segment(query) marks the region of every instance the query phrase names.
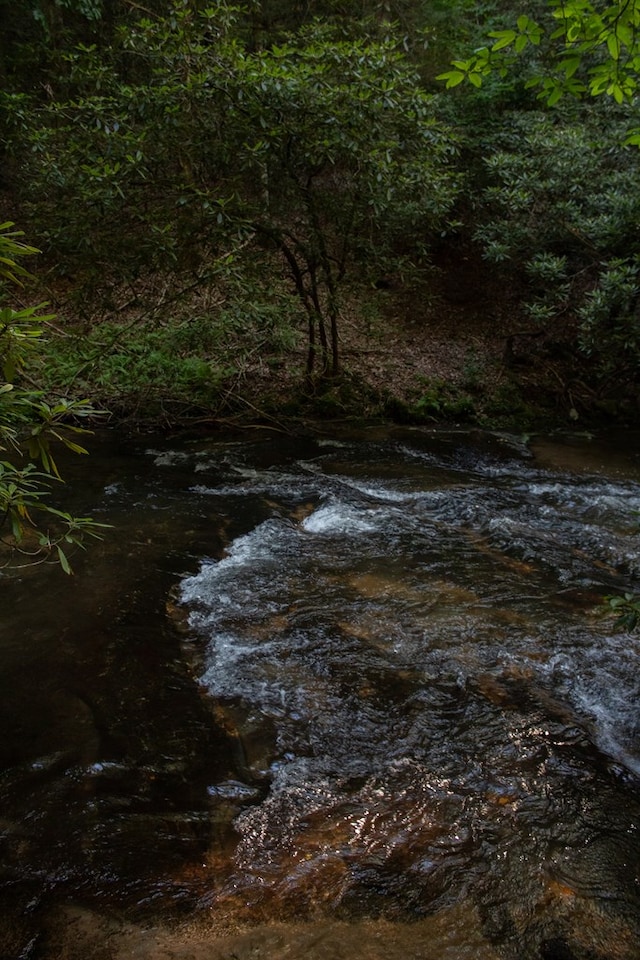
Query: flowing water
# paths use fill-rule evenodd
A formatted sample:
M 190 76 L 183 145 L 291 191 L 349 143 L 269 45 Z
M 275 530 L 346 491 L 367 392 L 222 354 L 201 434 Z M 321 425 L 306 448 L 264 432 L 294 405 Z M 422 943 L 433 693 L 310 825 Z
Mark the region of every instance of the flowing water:
M 72 903 L 133 918 L 204 917 L 221 931 L 258 923 L 250 940 L 229 941 L 222 956 L 413 957 L 525 960 L 631 960 L 640 955 L 640 772 L 638 635 L 615 632 L 602 607 L 602 596 L 634 589 L 640 572 L 640 461 L 637 445 L 582 439 L 522 441 L 505 435 L 445 431 L 372 429 L 331 434 L 120 446 L 113 438 L 94 454 L 92 480 L 74 495 L 84 509 L 118 526 L 68 583 L 56 570 L 4 579 L 2 664 L 3 766 L 0 788 L 2 902 L 9 957 L 53 957 L 51 917 Z

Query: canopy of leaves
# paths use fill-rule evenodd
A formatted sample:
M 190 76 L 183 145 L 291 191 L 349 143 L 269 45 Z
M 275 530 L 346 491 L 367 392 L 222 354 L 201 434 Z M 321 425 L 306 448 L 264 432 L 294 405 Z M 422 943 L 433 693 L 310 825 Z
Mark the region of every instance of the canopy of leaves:
M 340 282 L 356 260 L 374 270 L 386 256 L 397 256 L 410 236 L 418 255 L 443 223 L 458 193 L 458 180 L 450 169 L 457 152 L 454 134 L 434 118 L 433 97 L 424 92 L 397 39 L 353 36 L 316 21 L 264 49 L 253 49 L 245 38 L 245 25 L 237 9 L 220 2 L 201 9 L 197 4 L 177 3 L 166 17 L 145 16 L 116 28 L 110 49 L 84 44 L 64 54 L 67 74 L 46 102 L 25 101 L 23 94 L 6 97 L 5 104 L 15 135 L 16 153 L 28 170 L 27 198 L 57 256 L 77 257 L 83 247 L 89 270 L 101 275 L 135 276 L 139 271 L 181 269 L 185 254 L 214 271 L 237 270 L 240 255 L 276 250 L 300 300 L 312 351 L 318 335 L 325 368 L 328 362 L 325 324 L 331 326 L 332 367 L 337 370 L 337 293 Z
M 539 88 L 539 97 L 552 107 L 565 93 L 578 97 L 608 95 L 620 104 L 633 98 L 637 92 L 640 67 L 640 0 L 618 0 L 614 4 L 603 0 L 549 0 L 541 17 L 534 19 L 523 13 L 505 29 L 489 31 L 489 42 L 475 51 L 468 59 L 453 61 L 451 69 L 438 76 L 451 89 L 466 80 L 478 88 L 494 71 L 505 77 L 518 57 L 529 57 L 529 87 Z M 632 134 L 631 142 L 640 143 L 640 138 Z

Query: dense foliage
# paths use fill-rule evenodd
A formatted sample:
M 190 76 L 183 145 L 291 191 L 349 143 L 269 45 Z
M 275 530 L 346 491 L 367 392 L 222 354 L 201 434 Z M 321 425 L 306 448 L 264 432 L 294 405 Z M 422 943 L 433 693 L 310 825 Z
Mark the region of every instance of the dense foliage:
M 580 362 L 578 387 L 565 389 L 564 413 L 592 409 L 624 412 L 634 408 L 640 355 L 637 214 L 640 198 L 637 149 L 632 145 L 636 106 L 638 2 L 538 1 L 520 16 L 507 0 L 368 3 L 334 0 L 289 4 L 276 0 L 239 4 L 190 0 L 30 0 L 21 6 L 0 0 L 4 24 L 2 108 L 4 180 L 12 202 L 45 254 L 52 276 L 67 289 L 74 336 L 56 345 L 44 376 L 56 389 L 89 390 L 116 405 L 136 408 L 150 399 L 212 407 L 241 392 L 259 364 L 287 368 L 310 393 L 341 373 L 341 318 L 359 313 L 363 330 L 370 329 L 370 290 L 399 276 L 407 296 L 423 297 L 434 255 L 467 245 L 508 288 L 520 291 L 512 332 L 569 342 Z
M 638 72 L 640 65 L 640 2 L 636 0 L 617 0 L 613 3 L 584 0 L 549 0 L 533 18 L 522 12 L 506 29 L 496 29 L 487 33 L 490 45 L 480 46 L 469 59 L 454 61 L 450 70 L 440 76 L 451 88 L 466 80 L 476 87 L 480 87 L 486 77 L 496 70 L 504 77 L 513 66 L 516 58 L 529 53 L 533 63 L 527 83 L 528 88 L 541 88 L 538 96 L 552 106 L 567 94 L 575 97 L 608 95 L 620 104 L 635 97 L 638 87 Z M 634 137 L 632 142 L 640 142 L 640 137 Z
M 296 297 L 308 332 L 307 378 L 316 373 L 318 351 L 320 374 L 339 371 L 340 284 L 354 262 L 380 271 L 390 258 L 400 263 L 399 239 L 414 238 L 410 255 L 417 269 L 428 237 L 440 228 L 456 196 L 455 178 L 446 166 L 455 155 L 455 138 L 434 116 L 431 97 L 423 92 L 396 39 L 350 38 L 316 21 L 278 44 L 255 50 L 242 40 L 236 12 L 221 5 L 200 11 L 193 5 L 179 5 L 168 18 L 145 18 L 119 31 L 106 56 L 94 46 L 82 46 L 67 55 L 68 75 L 65 94 L 25 109 L 22 94 L 9 99 L 8 106 L 18 145 L 16 153 L 29 172 L 25 195 L 40 226 L 59 256 L 82 261 L 93 276 L 134 279 L 142 271 L 183 271 L 187 266 L 205 284 L 223 283 L 241 270 L 248 283 L 265 278 L 263 299 L 268 302 L 278 259 Z M 83 220 L 59 215 L 83 207 Z

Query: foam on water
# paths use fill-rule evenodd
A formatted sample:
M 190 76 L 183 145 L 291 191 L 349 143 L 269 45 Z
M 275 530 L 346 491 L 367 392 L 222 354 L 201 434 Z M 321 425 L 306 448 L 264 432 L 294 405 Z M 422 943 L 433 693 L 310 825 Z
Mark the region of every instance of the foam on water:
M 553 687 L 571 703 L 590 728 L 595 741 L 603 752 L 640 777 L 640 674 L 638 670 L 639 645 L 637 637 L 627 634 L 585 634 L 574 636 L 571 644 L 551 658 L 545 672 L 551 679 Z
M 359 509 L 345 503 L 330 501 L 319 508 L 302 521 L 302 527 L 307 533 L 318 534 L 332 534 L 353 535 L 374 532 L 378 527 L 379 515 L 376 511 L 369 509 Z
M 205 563 L 197 576 L 185 579 L 182 583 L 183 599 L 187 602 L 197 598 L 202 590 L 228 576 L 233 576 L 238 569 L 246 567 L 251 564 L 262 565 L 274 561 L 281 527 L 281 521 L 270 519 L 261 524 L 249 533 L 236 539 L 227 550 L 225 557 L 218 561 Z
M 411 459 L 396 448 L 364 461 L 351 447 L 274 470 L 230 471 L 201 492 L 246 496 L 259 518 L 269 509 L 276 514 L 231 542 L 224 556 L 182 583 L 192 629 L 205 640 L 201 682 L 237 735 L 243 760 L 221 785 L 209 789 L 210 802 L 232 807 L 234 848 L 229 873 L 218 882 L 251 911 L 273 897 L 300 910 L 322 910 L 326 904 L 365 910 L 392 902 L 408 915 L 472 887 L 494 917 L 505 902 L 546 915 L 554 908 L 544 884 L 552 862 L 571 863 L 600 825 L 625 819 L 593 799 L 610 780 L 622 789 L 639 778 L 637 641 L 612 634 L 608 622 L 597 615 L 598 593 L 628 590 L 638 546 L 632 532 L 638 486 L 537 469 L 529 462 L 481 463 L 476 471 L 440 458 Z
M 179 463 L 186 463 L 189 459 L 189 454 L 183 451 L 177 450 L 159 450 L 150 448 L 145 451 L 145 455 L 153 457 L 154 466 L 173 466 Z
M 182 600 L 190 606 L 192 627 L 210 637 L 203 683 L 214 696 L 243 698 L 267 714 L 308 730 L 280 734 L 295 754 L 301 740 L 314 745 L 316 776 L 334 767 L 356 742 L 367 766 L 376 766 L 366 744 L 394 739 L 383 709 L 338 692 L 328 678 L 350 671 L 366 673 L 379 655 L 390 672 L 418 664 L 425 677 L 439 675 L 435 658 L 443 657 L 447 670 L 469 671 L 468 650 L 479 653 L 487 642 L 488 666 L 510 658 L 518 637 L 533 629 L 540 662 L 531 657 L 527 665 L 584 719 L 596 743 L 637 773 L 632 727 L 637 691 L 630 663 L 615 641 L 607 636 L 570 648 L 564 643 L 559 651 L 548 631 L 566 629 L 568 614 L 560 599 L 568 588 L 596 587 L 621 564 L 631 571 L 638 563 L 638 545 L 629 533 L 640 498 L 638 486 L 539 470 L 519 460 L 503 464 L 499 483 L 474 477 L 466 483 L 443 476 L 443 487 L 433 489 L 433 476 L 425 475 L 426 489 L 407 492 L 399 482 L 324 471 L 324 460 L 299 461 L 300 474 L 243 469 L 239 493 L 269 490 L 269 496 L 307 497 L 310 485 L 323 502 L 299 523 L 272 517 L 234 541 L 220 561 L 204 563 L 200 572 L 182 583 Z M 412 736 L 395 716 L 398 743 Z M 627 666 L 612 671 L 611 657 Z M 351 732 L 351 743 L 334 730 Z
M 423 495 L 419 492 L 406 492 L 392 488 L 390 484 L 375 483 L 359 481 L 354 479 L 337 475 L 332 478 L 348 489 L 362 495 L 368 499 L 379 500 L 383 502 L 399 503 L 410 502 Z

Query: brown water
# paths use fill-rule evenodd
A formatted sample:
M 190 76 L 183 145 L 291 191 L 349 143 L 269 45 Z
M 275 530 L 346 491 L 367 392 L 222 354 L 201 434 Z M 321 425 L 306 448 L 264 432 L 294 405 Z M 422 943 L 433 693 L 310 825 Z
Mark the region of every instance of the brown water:
M 640 461 L 634 439 L 540 438 L 527 445 L 515 437 L 463 432 L 373 429 L 355 434 L 124 444 L 106 437 L 93 453 L 90 476 L 70 489 L 76 508 L 117 526 L 79 567 L 73 580 L 45 569 L 2 580 L 0 842 L 1 957 L 93 956 L 79 931 L 77 910 L 145 923 L 172 919 L 190 925 L 171 936 L 173 956 L 196 956 L 194 943 L 208 943 L 206 956 L 397 956 L 582 960 L 640 956 L 638 636 L 614 633 L 601 608 L 601 596 L 635 587 L 640 566 L 636 511 L 640 510 Z M 120 956 L 162 956 L 132 932 Z

